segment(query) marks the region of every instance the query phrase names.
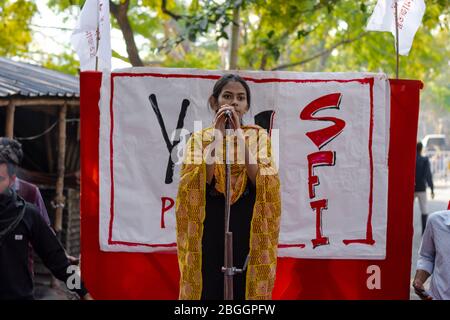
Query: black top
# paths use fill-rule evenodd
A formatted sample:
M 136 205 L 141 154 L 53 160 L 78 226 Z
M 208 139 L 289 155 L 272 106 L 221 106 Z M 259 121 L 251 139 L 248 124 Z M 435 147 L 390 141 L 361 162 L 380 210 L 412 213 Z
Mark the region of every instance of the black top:
M 204 226 L 202 242 L 202 270 L 203 282 L 202 299 L 208 299 L 223 300 L 224 296 L 224 273 L 220 271 L 224 264 L 224 233 L 225 223 L 224 219 L 225 197 L 215 189 L 215 178 L 210 185 L 206 184 L 206 204 Z M 248 179 L 246 188 L 241 196 L 230 208 L 230 231 L 233 232 L 233 266 L 242 270 L 249 251 L 250 228 L 256 194 L 256 189 Z M 246 273 L 234 274 L 234 299 L 239 300 L 245 300 Z
M 66 282 L 69 277 L 73 279 L 74 273 L 67 273 L 70 263 L 61 244 L 56 237 L 54 233 L 43 219 L 36 208 L 27 202 L 24 215 L 17 227 L 6 235 L 0 247 L 0 299 L 33 299 L 33 284 L 32 271 L 29 266 L 29 257 L 30 243 L 43 262 L 56 278 L 62 281 Z M 81 288 L 72 290 L 82 296 L 88 293 L 81 283 Z M 76 281 L 68 281 L 73 285 Z
M 426 191 L 426 183 L 430 187 L 433 192 L 435 190 L 434 189 L 430 167 L 430 165 L 428 157 L 420 156 L 422 155 L 417 155 L 416 160 L 416 167 L 415 188 L 415 192 L 421 192 Z

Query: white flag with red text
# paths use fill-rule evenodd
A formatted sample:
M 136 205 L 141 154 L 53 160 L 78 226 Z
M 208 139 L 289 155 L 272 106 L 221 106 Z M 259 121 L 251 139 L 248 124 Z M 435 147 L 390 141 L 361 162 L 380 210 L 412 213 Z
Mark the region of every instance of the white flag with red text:
M 77 25 L 72 34 L 71 38 L 71 42 L 80 59 L 80 67 L 81 71 L 90 70 L 94 70 L 105 71 L 111 69 L 111 55 L 110 24 L 109 1 L 101 0 L 87 0 L 81 10 Z M 98 58 L 98 64 L 96 67 L 96 58 Z M 98 40 L 97 37 L 97 29 L 98 31 Z
M 411 48 L 414 37 L 421 23 L 425 10 L 425 4 L 423 0 L 397 0 L 397 15 L 399 43 L 399 55 L 408 55 Z M 375 8 L 368 22 L 366 30 L 371 31 L 387 31 L 392 33 L 394 37 L 396 32 L 395 21 L 395 0 L 378 0 Z

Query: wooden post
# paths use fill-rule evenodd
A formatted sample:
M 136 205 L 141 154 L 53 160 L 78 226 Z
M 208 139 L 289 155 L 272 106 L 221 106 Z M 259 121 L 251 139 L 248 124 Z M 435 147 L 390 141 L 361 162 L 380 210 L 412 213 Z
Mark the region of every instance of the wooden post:
M 15 106 L 14 102 L 11 99 L 8 105 L 7 104 L 6 113 L 5 132 L 5 136 L 9 138 L 13 138 L 14 136 L 14 122 Z
M 239 22 L 240 10 L 240 6 L 233 8 L 233 19 L 232 32 L 231 39 L 230 52 L 229 61 L 230 61 L 229 65 L 229 69 L 234 71 L 237 67 L 238 50 L 239 44 Z
M 64 105 L 60 108 L 59 113 L 58 128 L 59 126 L 58 147 L 57 180 L 56 185 L 56 189 L 55 204 L 56 208 L 55 217 L 54 228 L 59 238 L 62 228 L 62 219 L 63 211 L 65 203 L 65 198 L 63 194 L 64 186 L 65 164 L 66 138 L 66 123 L 67 105 L 65 102 Z

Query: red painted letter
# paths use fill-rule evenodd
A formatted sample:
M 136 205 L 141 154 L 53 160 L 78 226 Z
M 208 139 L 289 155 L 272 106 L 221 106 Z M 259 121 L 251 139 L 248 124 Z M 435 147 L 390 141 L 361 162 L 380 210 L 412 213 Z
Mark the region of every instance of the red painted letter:
M 315 210 L 316 216 L 316 238 L 311 240 L 314 248 L 318 246 L 325 245 L 329 244 L 329 240 L 328 237 L 323 237 L 322 232 L 321 218 L 323 209 L 327 210 L 327 200 L 325 199 L 321 199 L 323 200 L 319 200 L 311 202 L 310 205 L 313 210 Z
M 328 109 L 339 109 L 339 105 L 341 100 L 341 93 L 334 93 L 327 95 L 318 98 L 310 103 L 301 111 L 300 116 L 300 120 L 325 121 L 330 121 L 334 123 L 334 125 L 325 128 L 310 132 L 307 132 L 306 134 L 320 150 L 324 146 L 338 136 L 343 130 L 345 126 L 345 121 L 334 117 L 312 117 L 315 113 L 321 110 Z
M 335 163 L 335 152 L 329 151 L 320 151 L 311 154 L 307 156 L 308 162 L 308 175 L 309 195 L 310 199 L 315 198 L 315 186 L 320 184 L 318 176 L 314 175 L 314 167 L 321 166 L 333 166 Z
M 168 197 L 161 197 L 162 204 L 161 217 L 161 228 L 165 228 L 164 218 L 164 214 L 173 207 L 175 202 L 174 201 L 172 198 Z M 167 203 L 167 202 L 169 202 L 168 206 Z

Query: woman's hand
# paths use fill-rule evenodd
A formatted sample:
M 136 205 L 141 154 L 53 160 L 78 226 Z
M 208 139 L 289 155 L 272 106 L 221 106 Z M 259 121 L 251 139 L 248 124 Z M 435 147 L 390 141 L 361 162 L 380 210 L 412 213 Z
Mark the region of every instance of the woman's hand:
M 233 107 L 227 104 L 225 104 L 219 108 L 216 114 L 214 121 L 214 128 L 220 130 L 223 135 L 225 135 L 225 125 L 227 118 L 226 114 L 225 113 L 227 110 L 232 112 L 232 117 L 230 117 L 231 128 L 235 130 L 240 129 L 240 119 L 238 114 Z

